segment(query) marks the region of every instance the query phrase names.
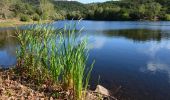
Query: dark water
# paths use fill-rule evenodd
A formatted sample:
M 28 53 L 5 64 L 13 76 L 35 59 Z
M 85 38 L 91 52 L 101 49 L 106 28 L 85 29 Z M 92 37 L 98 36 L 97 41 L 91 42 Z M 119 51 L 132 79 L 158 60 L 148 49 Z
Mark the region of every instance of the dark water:
M 0 30 L 0 65 L 1 67 L 5 67 L 12 66 L 16 64 L 16 56 L 15 49 L 17 45 L 16 38 L 13 37 L 14 33 L 14 31 L 8 30 Z
M 89 21 L 81 21 L 77 29 L 84 27 L 83 33 L 87 34 L 89 37 L 89 47 L 93 48 L 90 52 L 89 64 L 94 58 L 96 61 L 92 75 L 91 82 L 92 90 L 98 83 L 104 86 L 112 91 L 115 96 L 121 100 L 170 100 L 170 22 L 121 22 Z M 15 48 L 17 44 L 13 38 L 8 36 L 12 31 L 2 31 L 0 34 L 0 65 L 3 66 L 11 65 L 15 64 L 16 60 L 15 53 Z M 72 21 L 60 21 L 53 23 L 53 26 L 58 27 L 63 27 L 65 23 L 69 23 Z

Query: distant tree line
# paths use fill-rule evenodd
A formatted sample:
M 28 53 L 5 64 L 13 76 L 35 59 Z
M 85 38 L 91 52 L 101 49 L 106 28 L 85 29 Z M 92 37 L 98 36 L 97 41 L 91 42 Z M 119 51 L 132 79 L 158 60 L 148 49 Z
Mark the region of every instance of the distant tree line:
M 102 3 L 101 3 L 81 4 L 81 3 L 73 1 L 74 2 L 59 2 L 59 1 L 54 3 L 56 9 L 62 12 L 64 12 L 64 17 L 67 19 L 76 19 L 83 18 L 89 20 L 170 20 L 170 0 L 122 0 L 120 1 L 110 1 Z
M 109 20 L 107 21 L 114 20 L 170 20 L 170 0 L 128 0 L 114 1 L 110 1 L 102 3 L 96 3 L 84 4 L 74 1 L 66 2 L 68 1 L 64 1 L 44 0 L 0 0 L 0 19 L 17 18 L 18 18 L 22 21 L 27 21 L 32 20 L 37 21 L 41 19 L 44 20 L 51 20 L 72 19 L 78 19 L 82 18 L 88 20 Z

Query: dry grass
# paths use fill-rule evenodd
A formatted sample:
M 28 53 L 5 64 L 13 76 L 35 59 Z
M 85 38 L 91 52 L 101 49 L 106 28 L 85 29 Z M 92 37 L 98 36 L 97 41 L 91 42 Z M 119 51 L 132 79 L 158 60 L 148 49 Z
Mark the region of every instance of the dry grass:
M 38 21 L 34 21 L 26 22 L 19 21 L 19 19 L 10 19 L 4 20 L 0 19 L 0 28 L 10 27 L 14 27 L 23 25 L 32 24 L 38 23 Z M 45 21 L 41 21 L 41 23 L 49 23 L 53 21 L 48 20 L 43 20 Z
M 45 95 L 45 93 L 43 91 L 39 92 L 41 91 L 37 91 L 33 89 L 30 87 L 26 86 L 22 84 L 19 81 L 18 82 L 16 77 L 15 80 L 13 78 L 17 76 L 13 73 L 12 69 L 8 69 L 10 70 L 1 70 L 0 73 L 0 100 L 10 100 L 8 99 L 12 100 L 10 99 L 14 100 L 19 99 L 19 100 L 32 99 L 30 100 L 35 99 L 48 99 L 49 97 L 52 98 L 52 97 Z

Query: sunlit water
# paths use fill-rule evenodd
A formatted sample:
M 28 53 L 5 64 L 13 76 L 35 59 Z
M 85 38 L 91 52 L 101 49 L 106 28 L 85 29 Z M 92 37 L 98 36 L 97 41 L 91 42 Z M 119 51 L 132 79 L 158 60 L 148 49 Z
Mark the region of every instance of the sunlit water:
M 88 46 L 93 48 L 90 51 L 89 64 L 95 59 L 96 62 L 92 73 L 92 77 L 90 83 L 93 90 L 97 84 L 100 84 L 111 90 L 115 96 L 121 100 L 170 100 L 170 22 L 126 22 L 92 21 L 81 21 L 76 29 L 81 29 L 83 26 L 83 33 L 88 35 L 89 41 Z M 18 46 L 14 38 L 10 37 L 10 34 L 14 31 L 6 31 L 1 29 L 0 36 L 0 66 L 6 67 L 11 65 L 15 65 L 16 61 L 15 47 Z M 75 23 L 72 21 L 59 21 L 52 24 L 55 27 L 61 28 L 67 23 Z

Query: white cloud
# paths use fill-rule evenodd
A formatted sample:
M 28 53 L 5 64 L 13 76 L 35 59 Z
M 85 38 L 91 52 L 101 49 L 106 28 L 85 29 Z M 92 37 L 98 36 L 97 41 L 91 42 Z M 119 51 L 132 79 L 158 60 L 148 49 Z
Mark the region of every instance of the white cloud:
M 103 38 L 97 37 L 88 37 L 90 38 L 89 41 L 90 39 L 89 43 L 90 42 L 88 46 L 90 48 L 96 49 L 100 49 L 105 45 L 106 39 L 102 37 Z

